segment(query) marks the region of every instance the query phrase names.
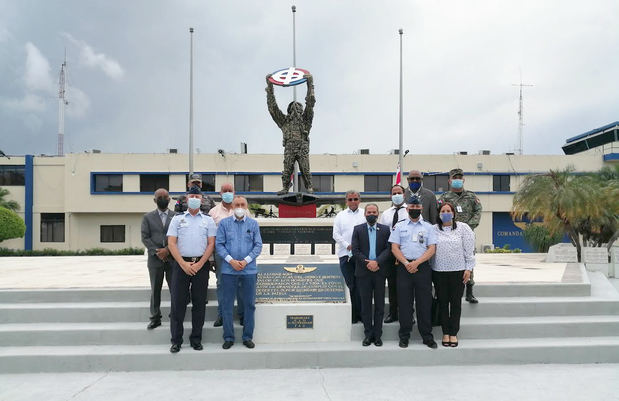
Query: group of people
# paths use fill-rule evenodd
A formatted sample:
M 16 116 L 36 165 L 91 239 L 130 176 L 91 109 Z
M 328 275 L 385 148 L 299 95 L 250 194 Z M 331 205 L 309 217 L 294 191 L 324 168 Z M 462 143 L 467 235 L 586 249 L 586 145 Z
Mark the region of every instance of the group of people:
M 234 345 L 234 302 L 236 298 L 240 323 L 243 327 L 242 342 L 248 348 L 254 348 L 253 336 L 257 271 L 256 260 L 262 249 L 262 241 L 258 224 L 249 214 L 247 200 L 240 196 L 235 196 L 232 184 L 224 184 L 221 188 L 221 203 L 213 206 L 212 201 L 201 194 L 201 175 L 195 174 L 190 177 L 187 194 L 179 199 L 174 212 L 168 208 L 170 201 L 168 190 L 161 188 L 156 191 L 154 200 L 158 209 L 144 215 L 141 228 L 142 240 L 148 251 L 148 266 L 151 285 L 150 320 L 147 329 L 151 330 L 161 325 L 161 289 L 165 276 L 171 295 L 170 329 L 171 333 L 171 353 L 179 353 L 183 340 L 183 326 L 187 305 L 192 303 L 192 330 L 189 338 L 191 347 L 195 350 L 203 350 L 202 333 L 205 317 L 209 271 L 215 270 L 217 279 L 218 316 L 214 323 L 215 326 L 223 326 L 223 348 L 228 349 Z
M 334 221 L 333 232 L 342 273 L 349 291 L 352 305 L 352 323 L 363 322 L 364 328 L 363 346 L 382 346 L 382 332 L 385 303 L 385 280 L 388 286 L 389 310 L 383 323 L 399 322 L 399 347 L 407 348 L 415 319 L 415 307 L 419 332 L 424 344 L 431 348 L 438 348 L 432 333 L 433 284 L 438 305 L 443 335 L 441 344 L 446 347 L 457 347 L 462 298 L 466 286 L 466 300 L 471 303 L 479 302 L 473 295 L 473 278 L 475 239 L 473 230 L 479 225 L 482 207 L 479 200 L 473 192 L 465 190 L 463 171 L 457 168 L 449 172 L 449 189 L 438 200 L 432 191 L 423 187 L 423 174 L 415 169 L 408 174 L 408 189 L 396 184 L 391 188 L 392 206 L 381 214 L 377 205 L 369 202 L 364 209 L 359 207 L 361 200 L 359 192 L 351 190 L 346 193 L 346 209 L 338 213 Z

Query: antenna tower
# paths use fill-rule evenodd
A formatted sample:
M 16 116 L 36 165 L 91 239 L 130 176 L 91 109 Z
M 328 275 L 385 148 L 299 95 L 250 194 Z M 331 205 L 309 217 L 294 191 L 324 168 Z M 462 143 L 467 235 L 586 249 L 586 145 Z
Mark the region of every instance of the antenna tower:
M 57 156 L 63 156 L 64 154 L 63 144 L 64 140 L 64 121 L 65 107 L 68 103 L 66 99 L 66 82 L 65 71 L 67 66 L 66 57 L 66 49 L 65 51 L 65 55 L 63 63 L 62 62 L 59 78 L 59 88 L 58 92 L 59 98 L 59 110 L 58 127 L 57 150 Z
M 522 74 L 520 74 L 520 84 L 512 84 L 512 86 L 519 86 L 519 109 L 518 113 L 519 119 L 519 124 L 518 128 L 519 140 L 518 145 L 517 154 L 522 155 L 523 153 L 523 129 L 524 125 L 523 112 L 523 87 L 532 87 L 535 85 L 529 84 L 523 84 L 522 79 Z

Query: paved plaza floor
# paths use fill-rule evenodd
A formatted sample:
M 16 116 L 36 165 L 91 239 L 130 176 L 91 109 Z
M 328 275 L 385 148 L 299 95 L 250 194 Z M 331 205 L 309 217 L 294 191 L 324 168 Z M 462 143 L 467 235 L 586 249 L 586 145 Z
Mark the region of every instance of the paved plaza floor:
M 2 272 L 0 280 L 0 289 L 65 288 L 149 287 L 148 271 L 146 265 L 146 256 L 138 255 L 136 256 L 87 256 L 65 257 L 0 257 L 0 268 Z M 561 282 L 566 267 L 566 263 L 544 263 L 545 254 L 476 254 L 477 264 L 475 268 L 475 281 L 480 283 L 531 282 Z M 259 263 L 338 263 L 335 256 L 272 256 L 259 258 Z M 212 276 L 208 283 L 214 287 L 216 280 Z
M 68 400 L 108 401 L 117 400 L 216 400 L 323 401 L 353 400 L 358 401 L 408 400 L 523 401 L 533 400 L 554 401 L 604 401 L 619 400 L 619 364 L 597 365 L 555 365 L 399 367 L 334 369 L 291 369 L 283 370 L 122 372 L 0 375 L 0 401 L 43 400 L 47 401 Z

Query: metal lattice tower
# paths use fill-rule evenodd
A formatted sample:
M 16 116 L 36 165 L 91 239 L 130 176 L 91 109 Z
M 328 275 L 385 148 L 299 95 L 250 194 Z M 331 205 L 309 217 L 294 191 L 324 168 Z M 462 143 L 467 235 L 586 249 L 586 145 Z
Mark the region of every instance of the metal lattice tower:
M 523 84 L 522 79 L 522 74 L 520 74 L 520 84 L 512 84 L 512 86 L 519 86 L 519 109 L 518 113 L 519 119 L 518 134 L 519 136 L 518 141 L 518 145 L 517 154 L 522 155 L 523 153 L 523 130 L 524 126 L 523 109 L 523 87 L 532 87 L 535 85 L 529 84 Z
M 61 67 L 59 78 L 59 88 L 58 92 L 59 100 L 59 110 L 58 127 L 57 150 L 57 156 L 64 156 L 64 121 L 65 107 L 68 103 L 66 99 L 66 76 L 65 78 L 67 64 L 66 59 L 66 50 L 65 52 L 65 57 Z

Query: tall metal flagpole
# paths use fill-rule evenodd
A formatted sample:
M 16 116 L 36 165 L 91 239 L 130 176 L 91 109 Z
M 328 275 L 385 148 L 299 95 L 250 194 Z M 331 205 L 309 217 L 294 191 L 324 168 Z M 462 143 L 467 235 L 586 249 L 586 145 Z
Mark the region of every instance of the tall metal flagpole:
M 296 68 L 296 6 L 292 5 L 293 29 L 293 67 Z M 299 192 L 299 180 L 298 175 L 299 169 L 298 162 L 295 161 L 293 171 L 293 192 Z M 296 102 L 297 98 L 296 86 L 293 86 L 293 101 Z
M 190 175 L 194 173 L 193 158 L 193 38 L 194 28 L 190 27 L 189 29 L 190 35 L 190 79 L 189 102 L 189 173 Z
M 399 100 L 399 153 L 398 151 L 399 159 L 399 166 L 400 172 L 401 182 L 403 182 L 403 120 L 403 74 L 402 51 L 402 47 L 403 29 L 399 28 L 400 44 L 400 77 Z

